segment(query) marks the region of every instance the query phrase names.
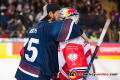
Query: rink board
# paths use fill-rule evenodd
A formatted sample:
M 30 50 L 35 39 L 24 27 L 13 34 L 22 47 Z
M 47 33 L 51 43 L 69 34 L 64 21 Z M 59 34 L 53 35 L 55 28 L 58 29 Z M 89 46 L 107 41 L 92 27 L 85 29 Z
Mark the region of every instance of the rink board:
M 25 43 L 0 43 L 0 58 L 20 58 L 20 54 L 19 56 L 20 53 L 20 49 L 21 50 L 24 44 Z
M 98 59 L 120 59 L 120 43 L 102 43 L 100 46 L 96 55 Z M 98 43 L 90 43 L 91 49 L 92 49 L 92 53 L 93 53 L 97 44 Z
M 100 46 L 100 47 L 95 58 L 98 59 L 120 59 L 120 43 L 102 43 Z M 20 49 L 21 50 L 24 44 L 25 43 L 0 43 L 0 58 L 20 58 L 20 54 L 19 56 L 20 53 Z M 92 51 L 92 53 L 93 53 L 97 44 L 98 43 L 90 43 Z

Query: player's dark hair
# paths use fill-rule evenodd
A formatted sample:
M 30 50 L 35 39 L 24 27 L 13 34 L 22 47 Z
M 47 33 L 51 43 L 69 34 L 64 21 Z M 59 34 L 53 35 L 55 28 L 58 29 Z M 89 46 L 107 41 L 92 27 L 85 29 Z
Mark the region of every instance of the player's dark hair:
M 45 18 L 40 21 L 47 21 L 52 18 L 49 16 L 49 13 Z M 53 15 L 56 11 L 52 11 Z
M 40 20 L 43 21 L 47 21 L 51 18 L 48 14 L 44 19 Z

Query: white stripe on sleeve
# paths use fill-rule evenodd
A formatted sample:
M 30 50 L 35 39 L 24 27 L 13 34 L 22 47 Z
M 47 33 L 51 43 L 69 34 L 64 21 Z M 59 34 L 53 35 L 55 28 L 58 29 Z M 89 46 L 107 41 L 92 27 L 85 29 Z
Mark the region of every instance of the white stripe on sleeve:
M 68 34 L 65 40 L 68 40 L 72 31 L 73 26 L 74 22 L 75 21 L 72 21 L 70 27 Z
M 19 69 L 23 72 L 31 76 L 38 78 L 38 75 L 31 73 L 23 69 L 19 66 Z

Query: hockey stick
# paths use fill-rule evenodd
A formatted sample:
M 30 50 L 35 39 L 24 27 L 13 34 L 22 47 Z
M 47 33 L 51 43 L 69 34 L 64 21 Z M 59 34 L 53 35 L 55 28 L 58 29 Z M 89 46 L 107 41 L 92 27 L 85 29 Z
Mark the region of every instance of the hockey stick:
M 85 73 L 86 75 L 84 75 L 83 80 L 86 80 L 87 76 L 87 73 L 88 73 L 90 69 L 92 64 L 93 64 L 94 59 L 97 53 L 99 47 L 102 42 L 104 37 L 109 25 L 111 20 L 109 19 L 108 18 L 104 26 L 103 30 L 101 34 L 97 45 L 94 52 L 90 62 Z

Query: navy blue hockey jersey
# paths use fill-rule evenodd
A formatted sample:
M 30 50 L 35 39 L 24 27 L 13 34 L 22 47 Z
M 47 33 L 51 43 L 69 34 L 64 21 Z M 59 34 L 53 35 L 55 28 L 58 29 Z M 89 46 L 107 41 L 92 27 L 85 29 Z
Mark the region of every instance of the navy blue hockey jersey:
M 79 31 L 81 30 L 80 26 L 76 25 L 72 20 L 63 20 L 61 21 L 54 21 L 50 22 L 46 21 L 41 22 L 31 28 L 28 32 L 28 38 L 24 45 L 24 55 L 21 59 L 21 61 L 19 65 L 19 67 L 17 71 L 15 76 L 17 80 L 50 80 L 50 77 L 54 74 L 52 73 L 57 73 L 59 69 L 58 62 L 58 55 L 57 57 L 58 49 L 58 43 L 63 41 L 68 40 L 79 36 L 83 33 Z

